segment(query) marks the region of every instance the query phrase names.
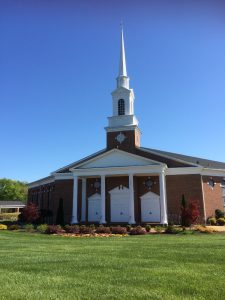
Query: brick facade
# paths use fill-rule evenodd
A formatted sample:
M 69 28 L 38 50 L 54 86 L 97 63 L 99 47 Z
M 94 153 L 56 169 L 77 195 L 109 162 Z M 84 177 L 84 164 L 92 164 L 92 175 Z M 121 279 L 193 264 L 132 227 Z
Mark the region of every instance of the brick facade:
M 205 202 L 206 218 L 208 218 L 215 215 L 215 209 L 219 209 L 223 211 L 224 210 L 222 194 L 221 182 L 223 178 L 224 177 L 212 176 L 204 176 L 202 177 L 204 196 Z M 215 183 L 214 187 L 212 188 L 210 187 L 208 183 L 210 179 L 213 179 Z

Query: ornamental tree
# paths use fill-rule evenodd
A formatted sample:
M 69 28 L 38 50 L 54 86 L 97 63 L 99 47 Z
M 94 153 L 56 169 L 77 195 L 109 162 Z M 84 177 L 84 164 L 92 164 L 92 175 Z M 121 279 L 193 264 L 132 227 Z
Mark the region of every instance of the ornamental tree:
M 181 211 L 180 215 L 181 219 L 181 225 L 187 227 L 188 227 L 193 224 L 195 224 L 198 219 L 200 215 L 199 208 L 199 204 L 195 201 L 191 200 L 187 205 L 187 203 L 185 198 L 183 194 L 182 196 L 181 207 Z
M 40 212 L 38 206 L 33 203 L 29 203 L 26 207 L 24 207 L 19 217 L 19 219 L 23 222 L 29 223 L 33 223 L 37 221 L 38 220 L 40 216 Z

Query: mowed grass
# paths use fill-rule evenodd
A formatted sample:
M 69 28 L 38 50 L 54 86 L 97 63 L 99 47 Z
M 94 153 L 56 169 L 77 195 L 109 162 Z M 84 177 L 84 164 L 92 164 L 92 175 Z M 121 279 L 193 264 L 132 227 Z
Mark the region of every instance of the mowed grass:
M 157 235 L 102 238 L 73 238 L 16 232 L 6 232 L 0 231 L 0 299 L 131 299 L 225 299 L 225 234 L 170 235 Z

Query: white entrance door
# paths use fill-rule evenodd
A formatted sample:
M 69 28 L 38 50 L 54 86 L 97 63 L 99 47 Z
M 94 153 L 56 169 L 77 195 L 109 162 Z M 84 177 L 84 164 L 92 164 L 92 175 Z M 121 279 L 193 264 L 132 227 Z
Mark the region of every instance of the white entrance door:
M 156 223 L 160 222 L 160 196 L 154 193 L 150 192 L 147 193 L 141 197 L 141 218 L 142 222 L 156 222 Z
M 125 187 L 118 187 L 108 192 L 110 193 L 111 213 L 111 222 L 129 222 L 129 189 L 128 189 Z
M 88 198 L 88 222 L 100 222 L 101 216 L 101 195 L 97 193 Z

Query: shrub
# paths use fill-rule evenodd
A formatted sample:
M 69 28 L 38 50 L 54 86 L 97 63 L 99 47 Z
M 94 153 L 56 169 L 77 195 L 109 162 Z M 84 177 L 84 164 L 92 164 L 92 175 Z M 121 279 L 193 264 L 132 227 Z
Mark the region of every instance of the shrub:
M 184 196 L 185 195 L 182 195 L 181 208 L 181 225 L 185 227 L 189 227 L 190 225 L 195 223 L 199 217 L 200 216 L 199 207 L 198 203 L 193 201 L 190 201 L 188 205 L 188 207 Z
M 41 233 L 46 233 L 46 232 L 48 225 L 46 224 L 39 224 L 41 225 L 37 226 L 37 231 Z
M 157 233 L 162 233 L 164 231 L 164 227 L 162 226 L 157 226 L 154 228 Z
M 20 220 L 27 223 L 32 223 L 36 221 L 37 221 L 40 216 L 39 208 L 34 203 L 30 203 L 25 207 L 24 207 L 19 217 Z
M 131 235 L 142 235 L 146 234 L 146 229 L 140 226 L 139 226 L 132 228 L 130 232 Z
M 90 227 L 94 232 L 95 229 L 96 228 L 94 224 L 91 224 Z
M 127 234 L 127 228 L 126 227 L 122 227 L 118 226 L 116 227 L 112 227 L 111 230 L 112 234 Z
M 217 219 L 217 221 L 218 225 L 223 226 L 225 225 L 225 219 L 224 218 L 221 218 Z
M 0 225 L 0 230 L 7 230 L 7 225 L 1 224 Z
M 111 233 L 110 228 L 111 227 L 106 227 L 102 225 L 100 225 L 100 226 L 96 228 L 96 233 L 110 234 Z
M 129 233 L 132 228 L 132 226 L 128 224 L 126 227 L 127 229 L 127 233 L 128 231 Z
M 24 228 L 27 232 L 31 232 L 34 231 L 34 227 L 33 224 L 26 224 L 24 227 Z
M 77 225 L 66 225 L 64 228 L 67 234 L 68 233 L 72 233 L 77 234 L 81 231 L 79 231 L 79 226 Z
M 94 229 L 90 227 L 83 225 L 81 225 L 79 229 L 79 232 L 82 234 L 92 234 L 94 231 Z
M 183 232 L 182 228 L 174 226 L 175 225 L 168 225 L 165 230 L 165 233 L 172 234 L 176 234 L 181 232 L 182 230 Z
M 13 224 L 13 225 L 8 226 L 8 230 L 19 230 L 20 228 L 21 227 L 17 224 Z
M 215 212 L 215 217 L 217 220 L 221 218 L 224 218 L 224 212 L 219 209 L 216 209 Z
M 215 224 L 216 226 L 217 222 L 216 218 L 212 218 L 214 217 L 208 219 L 209 224 L 214 226 Z
M 60 225 L 48 225 L 46 230 L 45 233 L 48 234 L 58 234 L 63 232 L 63 231 Z
M 151 225 L 146 225 L 145 228 L 147 232 L 150 232 L 151 230 Z

